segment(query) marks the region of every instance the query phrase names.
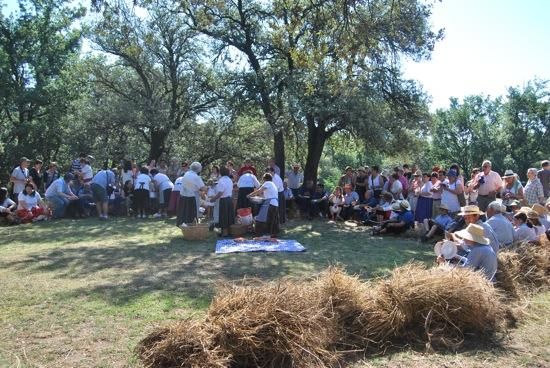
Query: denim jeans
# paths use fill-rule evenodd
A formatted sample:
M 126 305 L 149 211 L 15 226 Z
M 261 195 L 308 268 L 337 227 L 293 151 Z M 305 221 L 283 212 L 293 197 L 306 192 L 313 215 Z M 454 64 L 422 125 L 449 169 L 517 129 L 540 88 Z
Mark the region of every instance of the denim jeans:
M 70 201 L 66 198 L 61 196 L 62 195 L 56 195 L 54 196 L 46 197 L 46 198 L 54 207 L 53 214 L 53 218 L 61 218 L 65 215 L 65 211 Z

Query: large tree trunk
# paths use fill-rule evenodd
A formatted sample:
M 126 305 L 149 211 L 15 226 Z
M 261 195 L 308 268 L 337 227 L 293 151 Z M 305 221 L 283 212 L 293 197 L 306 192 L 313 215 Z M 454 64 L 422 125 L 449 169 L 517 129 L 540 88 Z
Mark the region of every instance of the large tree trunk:
M 151 132 L 151 145 L 150 145 L 148 161 L 155 160 L 158 162 L 160 158 L 166 149 L 166 140 L 168 135 L 168 131 L 157 129 L 153 129 Z
M 276 165 L 280 167 L 281 173 L 281 177 L 284 181 L 285 169 L 285 148 L 284 135 L 282 130 L 280 130 L 274 134 L 274 152 Z
M 306 163 L 304 171 L 304 182 L 308 180 L 317 181 L 318 170 L 320 161 L 326 140 L 329 136 L 325 130 L 325 125 L 321 123 L 315 126 L 315 121 L 312 116 L 308 116 L 307 118 L 308 137 L 307 154 Z

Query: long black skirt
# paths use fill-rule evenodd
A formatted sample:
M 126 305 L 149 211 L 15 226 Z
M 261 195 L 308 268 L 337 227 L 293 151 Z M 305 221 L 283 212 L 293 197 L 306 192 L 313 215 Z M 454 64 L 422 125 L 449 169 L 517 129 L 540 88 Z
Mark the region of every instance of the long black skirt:
M 219 227 L 223 229 L 228 228 L 235 223 L 235 210 L 234 212 L 232 197 L 227 197 L 219 199 L 219 221 L 218 223 Z
M 195 197 L 188 197 L 182 196 L 179 201 L 179 211 L 177 221 L 177 227 L 183 223 L 187 224 L 192 223 L 196 220 L 197 216 L 197 206 Z
M 247 207 L 253 208 L 252 203 L 247 197 L 247 195 L 253 192 L 255 188 L 249 187 L 245 187 L 243 188 L 239 188 L 238 192 L 237 203 L 237 209 L 244 208 L 249 208 Z
M 280 230 L 279 225 L 279 210 L 277 206 L 269 205 L 267 213 L 267 219 L 265 222 L 257 221 L 256 219 L 255 226 L 255 231 L 257 235 L 271 234 L 270 236 L 274 237 L 278 234 Z
M 278 206 L 279 214 L 279 222 L 282 224 L 286 222 L 286 201 L 284 196 L 284 192 L 278 192 L 278 200 L 279 208 Z

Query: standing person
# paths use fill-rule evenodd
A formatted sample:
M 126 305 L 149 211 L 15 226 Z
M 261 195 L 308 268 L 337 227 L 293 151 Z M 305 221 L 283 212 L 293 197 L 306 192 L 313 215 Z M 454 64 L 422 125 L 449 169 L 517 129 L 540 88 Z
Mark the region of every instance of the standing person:
M 252 161 L 250 158 L 246 158 L 243 165 L 239 170 L 237 174 L 238 174 L 239 177 L 245 173 L 247 171 L 251 171 L 254 176 L 257 176 L 257 172 L 255 167 L 253 166 Z
M 474 189 L 475 181 L 476 176 L 479 174 L 480 170 L 479 168 L 473 168 L 472 171 L 471 175 L 471 179 L 467 184 L 465 188 L 465 194 L 467 194 L 467 199 L 466 204 L 469 205 L 475 205 L 477 204 L 477 200 L 478 194 L 477 189 Z
M 57 169 L 57 163 L 55 162 L 51 162 L 48 167 L 48 169 L 44 172 L 43 176 L 44 190 L 48 190 L 46 189 L 56 180 L 60 177 L 60 175 Z
M 394 172 L 391 177 L 392 179 L 391 184 L 389 187 L 389 192 L 391 192 L 395 200 L 402 200 L 403 198 L 403 191 L 404 189 L 401 181 L 398 172 Z
M 373 197 L 377 200 L 381 197 L 382 193 L 385 183 L 385 178 L 380 174 L 380 170 L 379 166 L 375 165 L 371 169 L 371 174 L 368 178 L 368 189 Z
M 544 191 L 544 187 L 541 181 L 537 175 L 537 170 L 534 168 L 530 168 L 527 172 L 528 182 L 527 182 L 523 191 L 525 201 L 528 206 L 532 206 L 535 204 L 544 204 L 545 198 Z
M 172 214 L 176 214 L 176 217 L 179 213 L 179 201 L 181 196 L 180 193 L 181 193 L 183 176 L 176 178 L 173 189 L 172 190 L 168 207 L 168 213 Z
M 363 166 L 358 169 L 358 174 L 357 174 L 355 182 L 356 186 L 355 185 L 355 190 L 359 196 L 360 203 L 362 203 L 366 202 L 366 198 L 367 182 L 366 170 Z
M 30 160 L 26 157 L 22 157 L 18 166 L 14 168 L 10 176 L 10 180 L 13 184 L 12 197 L 11 199 L 17 203 L 19 196 L 25 189 L 25 185 L 30 182 L 29 172 L 28 168 Z
M 234 182 L 237 181 L 238 177 L 237 171 L 235 170 L 233 161 L 229 160 L 226 164 L 226 168 L 227 168 L 229 172 L 229 176 Z
M 166 217 L 171 196 L 174 185 L 166 174 L 159 172 L 158 169 L 154 169 L 149 172 L 155 184 L 158 189 L 159 195 L 159 212 L 154 215 L 155 218 Z
M 404 174 L 404 170 L 402 169 L 398 169 L 397 172 L 398 176 L 398 180 L 399 180 L 402 186 L 402 198 L 406 199 L 408 196 L 409 185 L 409 181 L 405 175 Z
M 458 180 L 457 176 L 457 172 L 454 170 L 450 170 L 447 174 L 447 179 L 441 183 L 442 192 L 441 195 L 441 205 L 446 205 L 448 211 L 451 217 L 455 217 L 453 216 L 460 211 L 461 207 L 459 202 L 458 195 L 463 194 L 463 187 L 462 183 Z
M 411 206 L 413 213 L 415 213 L 419 196 L 423 185 L 422 177 L 422 173 L 420 170 L 416 170 L 413 174 L 411 179 L 409 183 L 408 200 Z
M 70 187 L 71 181 L 75 179 L 74 175 L 70 173 L 66 173 L 63 178 L 60 178 L 54 181 L 48 188 L 45 193 L 45 197 L 53 206 L 53 212 L 52 216 L 54 219 L 63 218 L 66 210 L 72 201 L 76 201 L 79 199 L 72 191 Z
M 302 172 L 300 172 L 300 165 L 296 163 L 292 165 L 292 170 L 288 171 L 286 174 L 288 185 L 295 199 L 298 196 L 300 189 L 303 184 L 304 178 L 304 176 Z
M 271 174 L 267 173 L 263 176 L 264 183 L 260 187 L 248 195 L 248 197 L 258 195 L 262 195 L 264 199 L 259 212 L 255 219 L 256 221 L 256 232 L 260 234 L 260 235 L 268 231 L 271 237 L 276 237 L 279 232 L 278 205 L 278 193 L 276 185 L 272 182 L 272 178 Z
M 337 186 L 344 187 L 344 189 L 346 185 L 348 185 L 352 187 L 352 191 L 355 187 L 355 177 L 352 166 L 347 166 L 344 173 L 340 178 Z
M 485 211 L 489 203 L 490 203 L 496 199 L 496 195 L 500 190 L 502 185 L 502 181 L 499 174 L 491 170 L 492 166 L 492 162 L 485 160 L 482 165 L 482 172 L 479 173 L 474 180 L 474 184 L 473 189 L 476 189 L 478 192 L 478 203 L 480 211 Z
M 147 167 L 144 166 L 140 168 L 140 172 L 135 181 L 134 186 L 134 207 L 136 210 L 136 218 L 147 218 L 147 212 L 149 205 L 151 184 L 152 180 L 149 174 L 150 172 Z M 156 170 L 157 175 L 159 170 L 154 169 L 150 171 Z
M 275 167 L 269 166 L 266 171 L 271 174 L 273 183 L 276 185 L 278 193 L 278 198 L 279 220 L 281 224 L 286 223 L 286 202 L 284 196 L 284 186 L 283 181 L 279 175 L 275 171 Z
M 500 193 L 502 200 L 503 205 L 508 206 L 507 210 L 510 210 L 510 205 L 513 201 L 517 200 L 521 202 L 523 198 L 523 187 L 516 174 L 511 170 L 506 170 L 502 178 L 503 181 Z
M 80 173 L 80 178 L 83 185 L 89 185 L 93 178 L 93 171 L 90 162 L 90 158 L 89 155 L 86 159 L 81 159 L 80 164 L 81 164 Z
M 44 220 L 46 219 L 45 210 L 45 206 L 40 195 L 34 188 L 33 183 L 26 183 L 24 186 L 23 191 L 20 192 L 18 196 L 18 203 L 16 215 L 21 221 L 21 223 L 26 223 Z
M 43 164 L 43 163 L 40 159 L 36 159 L 34 163 L 34 166 L 30 169 L 29 170 L 29 175 L 34 185 L 36 190 L 40 192 L 42 190 L 43 178 L 43 174 L 41 171 Z
M 186 172 L 182 179 L 182 188 L 180 200 L 180 211 L 177 220 L 178 221 L 177 225 L 192 223 L 198 219 L 198 208 L 200 199 L 199 192 L 207 189 L 202 179 L 199 175 L 202 169 L 202 165 L 198 162 L 193 162 L 190 166 L 190 170 Z
M 446 174 L 444 170 L 440 170 L 437 172 L 432 173 L 431 179 L 432 185 L 431 191 L 432 193 L 432 218 L 435 218 L 437 215 L 439 207 L 441 203 L 442 193 L 442 189 L 441 184 L 445 179 L 445 174 Z
M 432 178 L 437 179 L 437 174 L 432 172 L 432 176 L 426 173 L 422 175 L 422 185 L 420 189 L 415 212 L 415 222 L 423 223 L 425 219 L 430 219 L 432 216 L 432 203 L 433 201 L 432 196 L 433 194 L 431 190 L 433 185 Z
M 221 236 L 229 237 L 229 227 L 235 223 L 235 212 L 233 206 L 232 196 L 233 188 L 233 182 L 229 176 L 230 174 L 228 167 L 220 167 L 220 177 L 215 187 L 216 194 L 208 199 L 211 201 L 216 201 L 218 206 L 218 219 L 214 218 L 214 220 L 221 229 Z
M 550 198 L 550 162 L 549 160 L 545 160 L 541 162 L 541 170 L 538 171 L 537 176 L 539 179 L 543 187 L 544 196 L 546 199 Z
M 183 161 L 181 165 L 181 166 L 177 172 L 177 177 L 183 177 L 183 176 L 189 169 L 189 165 L 187 161 Z
M 91 182 L 91 188 L 93 195 L 94 200 L 96 204 L 97 213 L 100 220 L 108 220 L 108 211 L 109 197 L 116 183 L 114 173 L 108 169 L 107 163 L 105 163 L 103 169 L 98 172 L 93 178 Z
M 169 167 L 168 169 L 168 167 L 165 160 L 163 159 L 161 159 L 157 168 L 157 169 L 159 173 L 167 175 Z
M 252 193 L 256 189 L 260 187 L 260 184 L 255 175 L 251 170 L 246 170 L 240 175 L 237 184 L 238 190 L 237 205 L 237 209 L 244 208 L 253 208 L 252 204 L 248 198 L 248 194 Z
M 167 171 L 167 175 L 173 183 L 178 177 L 178 161 L 175 157 L 170 160 L 170 164 Z
M 73 175 L 77 176 L 80 173 L 81 169 L 81 161 L 82 159 L 86 159 L 87 155 L 84 153 L 80 153 L 78 158 L 74 159 L 71 164 L 71 168 L 70 171 Z
M 211 172 L 209 176 L 209 179 L 214 180 L 212 181 L 217 182 L 220 177 L 220 170 L 219 166 L 213 164 Z
M 275 173 L 280 176 L 281 176 L 281 171 L 279 167 L 279 166 L 276 165 L 274 158 L 270 158 L 267 163 L 268 168 L 272 168 L 274 173 Z

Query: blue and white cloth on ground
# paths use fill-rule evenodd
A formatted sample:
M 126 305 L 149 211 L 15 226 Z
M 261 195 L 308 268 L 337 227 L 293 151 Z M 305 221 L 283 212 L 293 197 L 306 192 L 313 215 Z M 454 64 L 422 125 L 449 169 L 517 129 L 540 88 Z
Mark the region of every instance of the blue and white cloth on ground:
M 240 252 L 257 252 L 261 251 L 266 252 L 302 252 L 307 249 L 295 240 L 278 240 L 277 242 L 253 240 L 246 240 L 237 242 L 231 239 L 225 239 L 223 240 L 218 240 L 216 244 L 216 249 L 215 253 L 222 254 Z

